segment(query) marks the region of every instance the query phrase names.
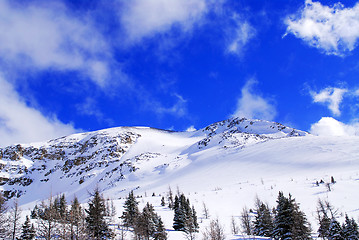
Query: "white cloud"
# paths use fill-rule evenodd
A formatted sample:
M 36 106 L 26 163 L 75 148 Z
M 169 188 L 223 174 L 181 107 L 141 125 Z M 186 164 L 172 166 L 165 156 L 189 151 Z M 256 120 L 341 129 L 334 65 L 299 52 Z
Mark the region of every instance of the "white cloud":
M 181 27 L 182 30 L 187 31 L 191 30 L 196 22 L 201 19 L 207 10 L 208 1 L 204 0 L 185 0 L 187 1 L 179 0 L 135 0 L 133 1 L 123 1 L 124 8 L 121 12 L 120 19 L 121 17 L 121 22 L 127 34 L 127 37 L 130 42 L 134 41 L 138 41 L 145 37 L 149 37 L 159 33 L 167 31 L 175 25 Z
M 16 5 L 16 3 L 8 0 L 4 0 L 0 2 L 0 58 L 18 69 L 25 66 L 31 69 L 37 69 L 42 70 L 51 68 L 62 71 L 79 71 L 100 85 L 104 85 L 109 73 L 109 62 L 111 58 L 108 54 L 109 47 L 101 33 L 96 29 L 88 18 L 82 18 L 68 11 L 64 5 L 58 2 L 47 2 L 43 5 L 33 3 L 29 4 Z
M 6 81 L 1 75 L 0 77 L 0 121 L 0 146 L 4 146 L 17 143 L 25 143 L 48 140 L 54 138 L 70 134 L 76 131 L 71 124 L 64 124 L 54 117 L 45 117 L 42 113 L 35 109 L 26 105 L 26 104 L 15 91 L 11 84 Z
M 188 132 L 192 132 L 198 130 L 192 125 L 190 126 L 184 131 Z
M 359 123 L 345 124 L 333 118 L 329 117 L 322 117 L 318 122 L 311 125 L 311 127 L 310 132 L 315 135 L 324 136 L 355 136 L 359 135 Z
M 267 120 L 273 120 L 276 115 L 276 109 L 271 100 L 263 98 L 259 93 L 254 93 L 253 86 L 258 82 L 255 80 L 250 78 L 244 86 L 241 91 L 241 96 L 238 100 L 237 104 L 237 108 L 234 114 L 231 115 L 234 117 L 240 117 L 253 118 Z
M 255 36 L 256 32 L 254 28 L 246 21 L 244 21 L 240 18 L 238 14 L 234 14 L 233 19 L 234 23 L 234 27 L 230 28 L 227 32 L 228 38 L 229 39 L 228 44 L 227 51 L 230 53 L 239 55 L 243 52 L 242 51 L 245 46 L 249 41 L 251 39 Z
M 182 96 L 178 94 L 174 94 L 175 99 L 176 97 L 176 101 L 171 107 L 167 107 L 163 106 L 160 102 L 155 102 L 154 100 L 151 104 L 154 111 L 159 114 L 170 114 L 174 115 L 178 117 L 182 117 L 186 115 L 187 111 L 187 100 L 182 97 Z
M 341 103 L 343 99 L 343 95 L 349 90 L 345 89 L 331 87 L 329 87 L 322 90 L 318 93 L 311 91 L 310 93 L 313 98 L 313 102 L 318 103 L 322 103 L 327 104 L 330 111 L 336 116 L 340 116 L 341 113 L 339 108 Z
M 313 2 L 310 0 L 305 0 L 305 6 L 297 15 L 293 15 L 286 18 L 285 23 L 288 25 L 287 29 L 287 33 L 292 33 L 297 37 L 302 39 L 310 45 L 323 50 L 326 54 L 343 55 L 347 52 L 352 50 L 356 47 L 359 36 L 359 2 L 352 8 L 345 8 L 340 2 L 330 7 L 322 5 L 320 2 Z

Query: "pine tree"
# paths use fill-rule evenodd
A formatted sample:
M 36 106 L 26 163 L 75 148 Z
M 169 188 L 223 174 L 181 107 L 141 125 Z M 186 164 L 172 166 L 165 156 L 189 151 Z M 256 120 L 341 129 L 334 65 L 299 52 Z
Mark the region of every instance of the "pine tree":
M 182 205 L 180 200 L 178 196 L 176 194 L 174 204 L 174 213 L 173 226 L 174 230 L 178 231 L 182 231 L 184 230 L 185 222 L 185 213 L 184 213 Z
M 138 239 L 147 239 L 154 238 L 152 239 L 162 240 L 167 239 L 167 235 L 162 221 L 160 217 L 156 214 L 152 205 L 148 203 L 147 203 L 143 210 L 138 216 L 136 219 L 136 222 L 134 227 L 134 231 Z
M 23 225 L 22 226 L 22 233 L 19 239 L 26 240 L 31 240 L 35 239 L 35 232 L 34 225 L 30 223 L 30 221 L 29 216 L 26 216 L 26 219 Z
M 166 230 L 163 223 L 162 219 L 158 216 L 156 216 L 155 223 L 155 233 L 153 235 L 154 240 L 165 240 L 167 239 L 167 235 Z
M 165 206 L 166 205 L 165 202 L 165 198 L 163 196 L 161 199 L 161 206 Z
M 70 211 L 69 212 L 70 234 L 70 239 L 72 240 L 87 239 L 86 233 L 85 214 L 77 198 L 78 197 L 75 197 L 72 202 Z
M 89 207 L 90 208 L 86 209 L 87 216 L 86 218 L 87 228 L 92 238 L 97 240 L 104 239 L 111 236 L 112 234 L 111 230 L 109 229 L 105 219 L 106 211 L 105 205 L 105 201 L 101 195 L 100 194 L 99 189 L 96 189 L 93 196 L 92 200 L 88 203 Z
M 138 203 L 135 198 L 133 194 L 133 191 L 131 191 L 127 199 L 124 204 L 124 211 L 121 217 L 123 220 L 123 225 L 127 227 L 132 227 L 134 226 L 136 222 L 136 218 L 138 217 L 139 213 L 138 207 Z
M 67 215 L 68 214 L 67 211 L 67 204 L 65 196 L 65 194 L 62 194 L 59 200 L 59 204 L 58 208 L 59 216 L 62 221 L 66 221 Z
M 343 235 L 343 231 L 338 221 L 334 218 L 331 221 L 329 228 L 329 233 L 328 240 L 343 240 L 345 239 Z
M 304 213 L 305 212 L 300 211 L 299 206 L 299 204 L 294 201 L 293 202 L 293 221 L 294 221 L 292 229 L 292 234 L 294 239 L 311 239 L 311 228 L 309 223 Z
M 265 204 L 258 199 L 256 203 L 255 219 L 253 222 L 253 229 L 254 235 L 268 237 L 270 237 L 272 234 L 274 226 L 273 225 L 273 219 L 270 211 L 268 205 Z
M 348 215 L 346 215 L 345 218 L 345 223 L 344 223 L 342 228 L 343 230 L 343 236 L 345 239 L 352 240 L 357 240 L 359 239 L 358 226 L 354 219 L 349 219 Z
M 293 223 L 294 223 L 292 214 L 293 210 L 292 205 L 292 200 L 290 196 L 290 198 L 286 198 L 283 194 L 283 192 L 279 192 L 277 203 L 276 213 L 274 221 L 274 226 L 273 235 L 274 239 L 278 239 L 282 240 L 289 239 L 287 240 L 292 239 L 292 229 Z
M 327 201 L 323 201 L 320 199 L 318 200 L 317 211 L 317 218 L 319 222 L 319 230 L 318 228 L 319 237 L 323 238 L 328 238 L 329 234 L 329 229 L 331 222 L 332 219 L 337 217 L 338 213 L 338 211 Z
M 295 201 L 289 193 L 289 198 L 284 197 L 283 193 L 279 191 L 279 195 L 277 201 L 277 205 L 275 217 L 274 222 L 274 226 L 273 235 L 274 239 L 279 239 L 283 240 L 288 239 L 311 239 L 310 235 L 311 231 L 310 226 L 308 222 L 304 213 L 300 211 L 299 206 Z
M 172 187 L 169 187 L 168 198 L 168 206 L 170 209 L 174 209 L 174 205 L 173 194 L 171 188 Z
M 198 228 L 197 215 L 195 210 L 193 206 L 192 209 L 190 205 L 189 199 L 186 198 L 184 194 L 181 194 L 178 198 L 177 194 L 175 197 L 174 206 L 174 215 L 173 228 L 177 231 L 184 231 L 186 234 L 188 239 L 193 239 L 194 236 L 197 231 L 198 233 Z

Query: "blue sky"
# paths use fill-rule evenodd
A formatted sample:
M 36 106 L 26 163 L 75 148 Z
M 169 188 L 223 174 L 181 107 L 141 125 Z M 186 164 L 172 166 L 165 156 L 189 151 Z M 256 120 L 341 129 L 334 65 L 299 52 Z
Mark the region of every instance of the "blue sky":
M 359 67 L 359 5 L 354 1 L 254 0 L 181 0 L 47 1 L 15 1 L 5 0 L 0 2 L 0 123 L 0 145 L 40 141 L 73 133 L 119 126 L 146 126 L 179 131 L 202 128 L 214 122 L 237 116 L 275 121 L 319 135 L 358 135 Z

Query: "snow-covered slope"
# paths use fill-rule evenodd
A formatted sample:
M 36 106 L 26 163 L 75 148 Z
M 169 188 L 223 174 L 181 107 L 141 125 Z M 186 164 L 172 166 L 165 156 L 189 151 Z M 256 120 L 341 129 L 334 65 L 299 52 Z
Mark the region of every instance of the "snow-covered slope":
M 351 191 L 359 188 L 359 137 L 337 137 L 327 138 L 319 137 L 275 123 L 266 121 L 234 118 L 212 124 L 205 128 L 194 132 L 173 132 L 156 129 L 139 127 L 120 127 L 87 133 L 77 134 L 41 143 L 11 146 L 0 149 L 1 163 L 0 175 L 2 188 L 8 196 L 19 196 L 21 205 L 29 206 L 54 194 L 65 193 L 69 200 L 75 195 L 84 203 L 89 197 L 88 193 L 97 186 L 104 191 L 104 195 L 116 200 L 119 206 L 123 203 L 123 198 L 133 189 L 137 195 L 143 195 L 143 202 L 148 201 L 152 202 L 165 220 L 166 227 L 171 228 L 172 212 L 159 206 L 160 195 L 165 195 L 170 185 L 174 191 L 177 187 L 188 196 L 201 213 L 202 202 L 206 202 L 213 217 L 219 217 L 228 229 L 231 216 L 238 216 L 244 206 L 253 207 L 256 195 L 274 206 L 278 191 L 291 192 L 311 221 L 315 222 L 315 210 L 317 198 L 328 198 L 336 207 L 354 217 L 359 216 L 357 202 L 359 191 Z M 316 185 L 316 181 L 329 181 L 332 175 L 338 182 L 332 186 L 332 191 L 328 192 L 324 184 Z M 180 239 L 179 234 L 170 232 L 170 237 Z M 150 197 L 154 192 L 157 197 Z M 201 225 L 206 225 L 206 220 Z

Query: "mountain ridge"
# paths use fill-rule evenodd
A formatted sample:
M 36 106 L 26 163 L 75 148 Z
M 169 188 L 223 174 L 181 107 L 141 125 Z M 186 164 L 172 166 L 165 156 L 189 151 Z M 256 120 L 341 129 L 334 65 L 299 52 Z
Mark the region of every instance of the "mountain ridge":
M 171 172 L 190 164 L 198 153 L 210 149 L 240 149 L 249 145 L 267 141 L 273 139 L 308 135 L 308 133 L 290 128 L 278 123 L 261 120 L 254 120 L 243 118 L 233 118 L 214 123 L 202 129 L 191 132 L 178 132 L 146 127 L 118 127 L 83 133 L 78 133 L 43 142 L 31 144 L 17 144 L 0 149 L 0 184 L 7 198 L 18 197 L 25 195 L 30 186 L 35 186 L 42 188 L 60 182 L 70 188 L 78 188 L 83 190 L 90 185 L 102 183 L 105 189 L 119 186 L 121 181 L 135 182 L 136 176 L 135 172 L 142 168 L 147 169 L 145 162 L 150 160 L 158 165 L 154 166 L 150 165 L 157 173 Z M 130 185 L 122 190 L 140 187 Z

